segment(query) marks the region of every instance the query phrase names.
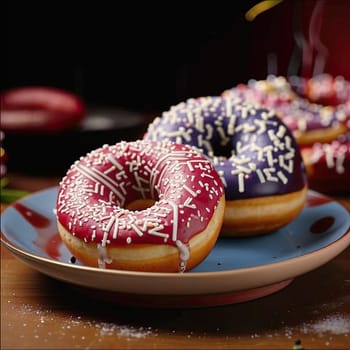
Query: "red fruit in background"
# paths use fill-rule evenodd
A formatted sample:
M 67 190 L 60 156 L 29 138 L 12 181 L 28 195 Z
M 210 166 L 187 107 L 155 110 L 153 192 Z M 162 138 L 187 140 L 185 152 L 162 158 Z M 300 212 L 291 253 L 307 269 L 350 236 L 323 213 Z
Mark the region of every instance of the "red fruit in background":
M 80 97 L 73 93 L 62 89 L 52 87 L 40 86 L 17 87 L 4 91 L 1 95 L 1 129 L 5 131 L 36 132 L 54 132 L 72 129 L 78 127 L 85 116 L 86 107 L 84 102 Z

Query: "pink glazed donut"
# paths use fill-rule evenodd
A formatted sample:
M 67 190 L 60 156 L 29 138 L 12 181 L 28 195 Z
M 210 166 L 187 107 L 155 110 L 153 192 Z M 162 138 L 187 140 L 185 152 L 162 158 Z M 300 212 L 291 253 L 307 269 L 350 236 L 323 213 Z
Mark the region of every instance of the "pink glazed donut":
M 201 262 L 209 253 L 215 244 L 222 225 L 225 205 L 224 190 L 221 180 L 210 161 L 194 150 L 190 146 L 177 144 L 168 141 L 160 142 L 139 140 L 131 142 L 121 142 L 114 145 L 106 145 L 91 152 L 74 163 L 60 183 L 56 207 L 56 212 L 59 232 L 63 241 L 74 256 L 87 265 L 101 268 L 157 272 L 183 272 L 192 268 Z
M 234 99 L 217 96 L 211 96 L 188 100 L 170 108 L 150 124 L 143 139 L 157 141 L 166 140 L 193 146 L 210 159 L 223 181 L 225 188 L 226 207 L 223 227 L 221 232 L 221 236 L 245 236 L 266 233 L 286 225 L 298 215 L 303 207 L 306 196 L 307 188 L 305 171 L 299 148 L 291 132 L 276 114 L 270 110 Z

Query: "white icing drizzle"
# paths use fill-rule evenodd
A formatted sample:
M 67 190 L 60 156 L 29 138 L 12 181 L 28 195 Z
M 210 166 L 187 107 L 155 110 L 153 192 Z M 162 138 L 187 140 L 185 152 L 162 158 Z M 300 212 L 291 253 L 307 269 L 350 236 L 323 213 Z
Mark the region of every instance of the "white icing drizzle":
M 177 240 L 176 243 L 177 249 L 178 247 L 180 260 L 179 272 L 184 272 L 186 269 L 187 261 L 189 260 L 190 256 L 190 250 L 188 246 L 179 240 Z
M 103 269 L 106 268 L 106 264 L 110 264 L 112 260 L 109 258 L 107 253 L 106 246 L 102 244 L 98 244 L 97 247 L 99 256 L 98 257 L 98 267 Z

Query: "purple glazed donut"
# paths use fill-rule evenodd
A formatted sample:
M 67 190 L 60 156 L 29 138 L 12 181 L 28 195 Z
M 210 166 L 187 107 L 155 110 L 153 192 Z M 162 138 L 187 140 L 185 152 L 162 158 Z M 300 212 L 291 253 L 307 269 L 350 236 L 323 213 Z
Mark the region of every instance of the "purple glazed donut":
M 239 99 L 235 99 L 217 96 L 191 99 L 173 106 L 150 124 L 143 139 L 150 140 L 169 140 L 178 143 L 190 144 L 210 159 L 221 178 L 225 188 L 226 207 L 222 235 L 227 236 L 233 236 L 252 235 L 266 233 L 284 226 L 292 220 L 300 213 L 305 200 L 307 188 L 305 170 L 300 151 L 292 134 L 282 121 L 271 110 L 243 102 Z

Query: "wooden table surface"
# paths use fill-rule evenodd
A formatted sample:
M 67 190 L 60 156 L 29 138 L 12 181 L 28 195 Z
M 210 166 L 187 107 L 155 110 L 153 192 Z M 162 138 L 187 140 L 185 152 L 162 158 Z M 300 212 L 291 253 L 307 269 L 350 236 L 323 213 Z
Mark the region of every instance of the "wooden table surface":
M 296 340 L 300 340 L 305 349 L 350 349 L 350 247 L 328 263 L 302 276 L 297 277 L 289 286 L 271 295 L 251 301 L 226 306 L 185 309 L 152 309 L 121 306 L 105 303 L 101 300 L 89 299 L 85 294 L 65 283 L 49 278 L 21 262 L 1 245 L 1 349 L 257 349 L 292 349 Z M 11 187 L 35 191 L 59 184 L 57 178 L 41 178 L 11 174 Z M 336 199 L 350 211 L 350 196 L 336 197 Z M 7 207 L 2 203 L 2 210 Z

